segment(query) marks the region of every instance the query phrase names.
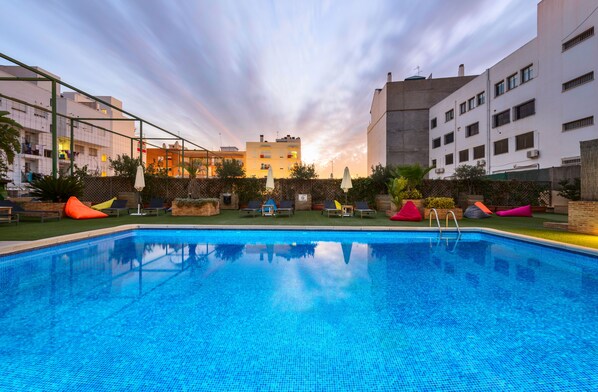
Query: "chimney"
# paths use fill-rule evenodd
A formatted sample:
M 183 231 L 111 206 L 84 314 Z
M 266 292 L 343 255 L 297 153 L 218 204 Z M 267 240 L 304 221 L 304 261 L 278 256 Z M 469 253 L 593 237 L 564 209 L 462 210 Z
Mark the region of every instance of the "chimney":
M 388 83 L 392 82 L 392 74 L 393 73 L 389 72 L 387 74 L 387 83 Z
M 465 64 L 460 64 L 458 70 L 458 76 L 461 77 L 465 76 L 464 65 Z
M 264 142 L 264 135 L 260 135 L 260 142 Z

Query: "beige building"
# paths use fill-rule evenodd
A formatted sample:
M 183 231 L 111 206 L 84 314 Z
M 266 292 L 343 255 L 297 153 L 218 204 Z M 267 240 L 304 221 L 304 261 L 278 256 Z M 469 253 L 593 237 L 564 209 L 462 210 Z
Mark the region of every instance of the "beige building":
M 275 178 L 288 178 L 293 167 L 301 162 L 301 141 L 299 137 L 293 137 L 289 135 L 275 140 L 275 142 L 269 142 L 264 140 L 264 136 L 260 135 L 260 142 L 246 142 L 246 163 L 245 168 L 247 177 L 256 177 L 258 178 L 266 176 L 269 168 L 272 167 Z

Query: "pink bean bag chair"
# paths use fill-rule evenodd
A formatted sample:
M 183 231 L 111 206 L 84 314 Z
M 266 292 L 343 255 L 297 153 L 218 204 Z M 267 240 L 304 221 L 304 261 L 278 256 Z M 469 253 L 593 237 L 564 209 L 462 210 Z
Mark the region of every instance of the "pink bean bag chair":
M 83 219 L 104 218 L 109 216 L 101 211 L 98 211 L 86 206 L 82 203 L 75 197 L 71 196 L 68 200 L 65 206 L 65 214 L 69 217 L 73 219 Z
M 398 213 L 391 217 L 390 219 L 394 221 L 411 221 L 418 222 L 422 220 L 422 217 L 418 209 L 412 201 L 408 201 L 401 209 Z
M 497 216 L 506 217 L 532 217 L 532 212 L 531 205 L 527 205 L 525 206 L 519 207 L 512 209 L 504 211 L 497 211 L 496 214 Z

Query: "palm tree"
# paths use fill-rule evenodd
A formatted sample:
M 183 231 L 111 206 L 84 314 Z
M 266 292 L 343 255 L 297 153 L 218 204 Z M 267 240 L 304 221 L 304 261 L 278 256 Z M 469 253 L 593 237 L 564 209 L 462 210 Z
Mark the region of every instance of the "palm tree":
M 15 155 L 20 152 L 21 148 L 20 139 L 20 131 L 24 127 L 11 118 L 5 117 L 10 113 L 7 111 L 0 111 L 0 151 L 4 152 L 4 154 L 0 154 L 0 173 L 3 174 L 7 171 L 8 167 L 7 163 L 12 165 Z
M 412 165 L 400 166 L 396 168 L 394 172 L 396 177 L 403 177 L 408 180 L 407 189 L 410 190 L 418 189 L 426 175 L 434 168 L 432 167 L 423 167 L 418 164 L 414 164 Z
M 193 179 L 197 177 L 197 174 L 201 172 L 204 165 L 202 161 L 199 159 L 190 159 L 190 161 L 188 162 L 184 162 L 184 163 L 180 165 L 184 170 L 188 172 L 189 176 L 189 178 Z

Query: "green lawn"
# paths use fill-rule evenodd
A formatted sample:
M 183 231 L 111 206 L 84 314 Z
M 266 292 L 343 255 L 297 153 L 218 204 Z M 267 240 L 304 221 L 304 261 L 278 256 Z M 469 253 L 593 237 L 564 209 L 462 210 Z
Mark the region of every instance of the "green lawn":
M 35 221 L 25 221 L 18 224 L 3 224 L 0 228 L 0 241 L 17 241 L 32 240 L 127 224 L 193 224 L 230 226 L 235 225 L 272 225 L 283 226 L 287 225 L 306 226 L 344 227 L 359 226 L 428 227 L 428 221 L 418 222 L 392 222 L 383 213 L 374 218 L 328 218 L 315 211 L 299 211 L 292 217 L 282 217 L 278 218 L 268 217 L 241 217 L 237 211 L 223 211 L 220 215 L 209 217 L 174 217 L 170 215 L 152 216 L 125 216 L 102 219 L 77 221 L 66 218 L 60 221 L 50 221 L 43 223 Z M 496 217 L 480 220 L 473 220 L 465 219 L 460 222 L 461 227 L 479 227 L 490 228 L 588 247 L 598 249 L 598 236 L 579 234 L 544 228 L 543 223 L 548 221 L 555 222 L 567 222 L 567 217 L 563 215 L 551 214 L 535 214 L 534 218 L 506 218 Z

